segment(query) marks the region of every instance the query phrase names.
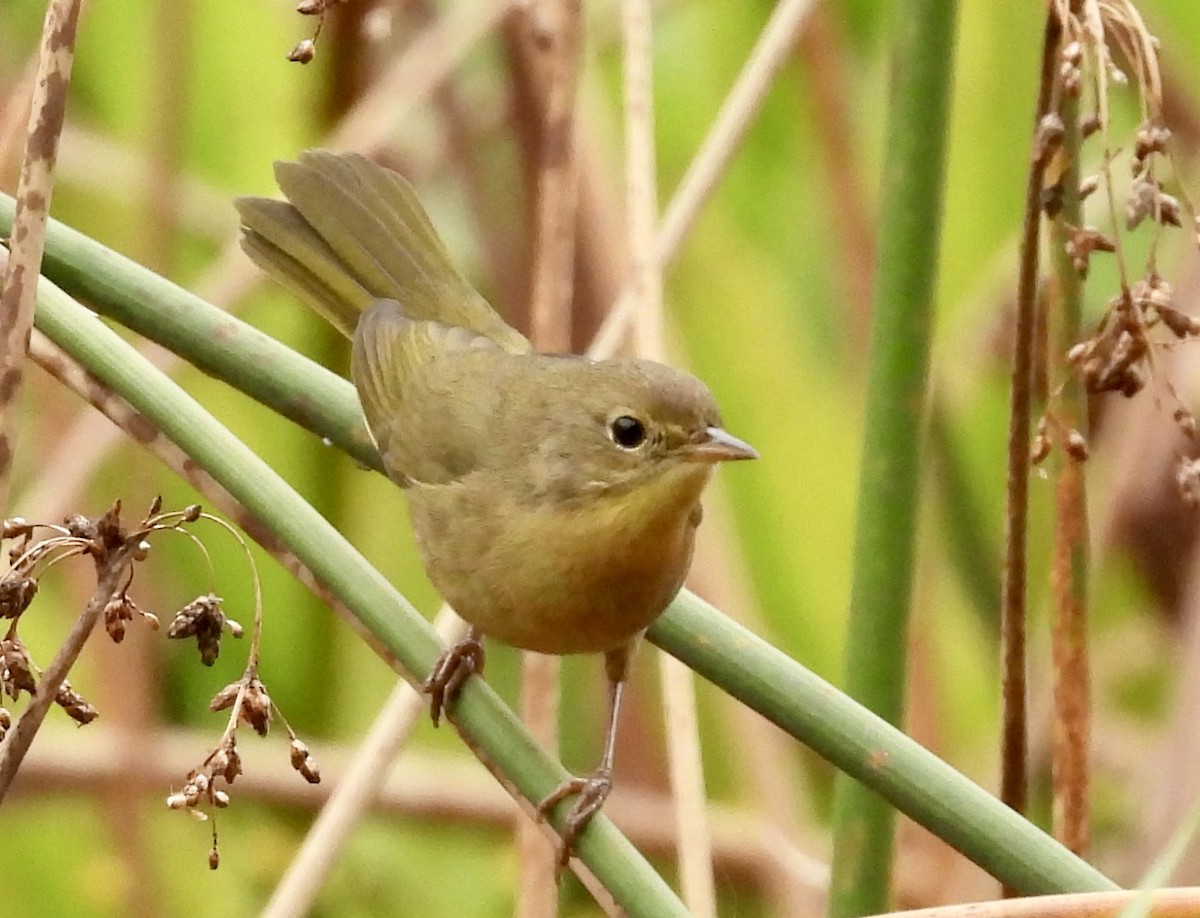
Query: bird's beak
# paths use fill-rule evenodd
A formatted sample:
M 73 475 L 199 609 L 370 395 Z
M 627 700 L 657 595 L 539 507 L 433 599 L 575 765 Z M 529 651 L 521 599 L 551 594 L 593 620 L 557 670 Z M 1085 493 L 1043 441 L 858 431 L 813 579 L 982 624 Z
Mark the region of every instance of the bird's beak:
M 759 454 L 753 447 L 719 427 L 710 427 L 705 430 L 703 439 L 689 446 L 686 451 L 686 456 L 693 461 L 711 463 L 759 458 Z

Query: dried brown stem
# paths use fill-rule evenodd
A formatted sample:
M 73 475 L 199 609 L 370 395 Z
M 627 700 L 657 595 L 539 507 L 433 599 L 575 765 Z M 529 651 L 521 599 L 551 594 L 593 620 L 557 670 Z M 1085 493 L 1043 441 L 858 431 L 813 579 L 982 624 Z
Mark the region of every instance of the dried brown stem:
M 1051 576 L 1053 606 L 1054 730 L 1052 753 L 1053 819 L 1055 837 L 1075 853 L 1086 857 L 1089 835 L 1090 682 L 1087 639 L 1089 544 L 1084 467 L 1086 449 L 1069 448 L 1071 437 L 1087 443 L 1087 397 L 1081 377 L 1060 358 L 1080 340 L 1083 277 L 1068 252 L 1083 219 L 1079 190 L 1081 137 L 1078 98 L 1060 83 L 1057 110 L 1064 128 L 1060 146 L 1062 203 L 1049 228 L 1053 282 L 1047 293 L 1048 352 L 1056 357 L 1050 365 L 1051 396 L 1046 414 L 1060 444 L 1051 452 L 1052 476 L 1055 482 L 1055 518 Z M 1082 0 L 1071 0 L 1069 16 L 1079 16 Z M 1067 23 L 1060 21 L 1060 45 L 1066 41 Z M 1062 5 L 1053 5 L 1057 15 L 1062 15 Z
M 578 0 L 542 2 L 513 13 L 511 25 L 528 55 L 537 59 L 536 72 L 529 75 L 538 87 L 534 94 L 538 128 L 533 154 L 535 194 L 529 313 L 531 339 L 538 351 L 567 353 L 571 348 L 577 216 L 578 174 L 575 133 L 575 110 L 583 41 L 582 3 Z M 516 912 L 522 918 L 552 918 L 558 911 L 555 850 L 547 846 L 541 829 L 522 818 L 518 824 L 521 871 Z M 556 657 L 527 653 L 522 656 L 521 715 L 532 735 L 549 751 L 558 748 L 559 661 Z
M 636 306 L 635 351 L 639 357 L 662 360 L 665 355 L 663 312 L 662 273 L 656 245 L 656 226 L 658 219 L 652 48 L 652 14 L 650 0 L 623 0 L 622 9 L 627 216 L 630 257 L 629 289 Z M 683 899 L 691 915 L 712 916 L 716 914 L 715 882 L 712 871 L 711 839 L 706 818 L 706 796 L 693 675 L 685 665 L 664 654 L 660 663 L 671 790 L 676 804 L 675 827 Z
M 555 846 L 548 844 L 541 826 L 519 814 L 516 826 L 520 863 L 515 914 L 520 918 L 551 918 L 558 913 L 557 853 Z M 558 657 L 526 652 L 521 655 L 521 677 L 519 707 L 522 720 L 533 737 L 552 754 L 558 750 L 558 721 L 561 661 Z
M 396 124 L 421 104 L 458 69 L 469 52 L 508 14 L 516 0 L 470 0 L 454 5 L 421 33 L 351 109 L 323 144 L 331 150 L 352 149 L 369 152 L 379 148 L 391 135 Z
M 353 830 L 373 806 L 396 758 L 409 740 L 419 717 L 426 712 L 425 696 L 401 679 L 385 703 L 288 868 L 263 912 L 264 918 L 309 915 L 330 870 L 347 843 Z M 466 624 L 448 607 L 443 607 L 434 625 L 446 644 L 453 644 L 466 634 Z
M 18 185 L 9 259 L 0 296 L 0 517 L 7 505 L 15 447 L 17 415 L 26 352 L 33 319 L 37 280 L 41 268 L 45 230 L 53 189 L 53 173 L 65 114 L 81 0 L 51 0 L 45 17 L 26 138 L 26 148 Z
M 170 274 L 180 219 L 180 173 L 186 134 L 190 88 L 190 58 L 193 36 L 193 0 L 174 0 L 157 6 L 153 13 L 152 54 L 154 58 L 154 70 L 173 77 L 154 81 L 154 99 L 149 108 L 153 121 L 150 133 L 149 172 L 140 183 L 144 188 L 144 227 L 145 265 L 162 274 Z
M 1026 190 L 1017 293 L 1017 312 L 1014 330 L 1007 463 L 1005 558 L 1001 602 L 1002 707 L 1001 776 L 1001 799 L 1018 812 L 1025 813 L 1028 800 L 1027 660 L 1026 656 L 1028 505 L 1031 423 L 1034 394 L 1034 367 L 1042 191 L 1047 159 L 1040 138 L 1041 124 L 1050 110 L 1060 27 L 1051 7 L 1046 24 L 1038 100 L 1034 120 L 1034 139 Z
M 547 44 L 545 73 L 547 78 L 537 162 L 537 185 L 531 301 L 531 338 L 542 352 L 570 352 L 572 327 L 571 308 L 574 283 L 575 240 L 578 179 L 575 139 L 575 109 L 583 35 L 582 6 L 580 0 L 568 0 L 564 2 L 542 3 L 539 9 L 545 19 L 543 41 Z
M 623 0 L 622 9 L 625 143 L 626 213 L 630 253 L 630 278 L 628 286 L 635 304 L 635 350 L 639 357 L 660 360 L 664 358 L 662 275 L 656 244 L 656 225 L 658 220 L 657 175 L 653 107 L 652 12 L 649 0 Z
M 877 918 L 1117 918 L 1122 912 L 1140 893 L 1136 891 L 1070 894 L 1034 897 L 1004 901 L 971 903 L 891 913 Z M 1152 894 L 1150 915 L 1154 918 L 1191 918 L 1200 912 L 1200 887 L 1159 890 Z
M 76 621 L 50 665 L 44 672 L 35 693 L 15 726 L 0 745 L 0 802 L 1 804 L 28 750 L 68 673 L 78 657 L 109 601 L 122 587 L 137 544 L 136 540 L 128 540 L 109 555 L 98 572 L 97 586 L 84 610 Z
M 776 7 L 703 142 L 665 210 L 659 225 L 655 249 L 658 266 L 664 267 L 674 259 L 700 211 L 728 167 L 759 111 L 779 71 L 785 62 L 815 0 L 783 0 Z M 637 304 L 626 284 L 593 340 L 589 353 L 594 356 L 610 355 L 617 351 Z

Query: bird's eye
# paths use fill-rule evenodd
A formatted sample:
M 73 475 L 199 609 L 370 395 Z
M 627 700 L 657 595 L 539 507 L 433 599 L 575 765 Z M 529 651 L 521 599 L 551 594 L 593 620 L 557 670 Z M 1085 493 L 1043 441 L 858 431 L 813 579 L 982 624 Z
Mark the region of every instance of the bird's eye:
M 628 415 L 621 415 L 612 421 L 610 427 L 610 434 L 613 441 L 619 446 L 625 449 L 634 449 L 643 443 L 646 437 L 646 432 L 644 424 L 636 418 Z

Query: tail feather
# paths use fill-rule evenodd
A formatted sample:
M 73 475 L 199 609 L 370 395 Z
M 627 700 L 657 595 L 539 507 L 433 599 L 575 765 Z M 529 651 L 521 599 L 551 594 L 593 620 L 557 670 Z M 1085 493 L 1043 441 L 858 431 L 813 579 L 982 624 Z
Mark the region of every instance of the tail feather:
M 529 341 L 505 323 L 454 267 L 445 248 L 406 179 L 356 154 L 337 154 L 315 150 L 302 153 L 298 162 L 276 163 L 276 179 L 288 203 L 245 197 L 236 202 L 244 225 L 243 247 L 255 262 L 309 302 L 347 336 L 352 336 L 360 314 L 376 298 L 396 299 L 410 318 L 461 327 L 486 337 L 513 353 L 529 350 Z
M 235 202 L 243 224 L 242 247 L 256 264 L 299 297 L 307 302 L 347 337 L 352 336 L 361 312 L 375 299 L 368 290 L 352 278 L 336 254 L 291 205 L 281 201 L 244 197 Z

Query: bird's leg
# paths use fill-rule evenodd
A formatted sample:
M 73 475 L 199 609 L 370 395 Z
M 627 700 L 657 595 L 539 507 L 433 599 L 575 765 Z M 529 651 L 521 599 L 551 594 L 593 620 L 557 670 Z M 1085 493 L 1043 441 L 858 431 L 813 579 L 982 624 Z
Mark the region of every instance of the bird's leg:
M 557 804 L 567 798 L 574 796 L 574 801 L 563 822 L 558 861 L 559 870 L 566 867 L 573 852 L 575 841 L 591 819 L 604 803 L 612 789 L 613 764 L 619 709 L 632 650 L 631 646 L 609 653 L 605 659 L 609 682 L 608 720 L 600 766 L 588 776 L 570 778 L 539 803 L 536 809 L 538 820 L 545 819 Z
M 430 695 L 431 715 L 434 725 L 438 725 L 442 711 L 470 675 L 482 673 L 485 661 L 485 651 L 482 641 L 483 635 L 479 629 L 472 627 L 461 640 L 442 653 L 438 658 L 430 674 L 423 684 L 423 691 Z

